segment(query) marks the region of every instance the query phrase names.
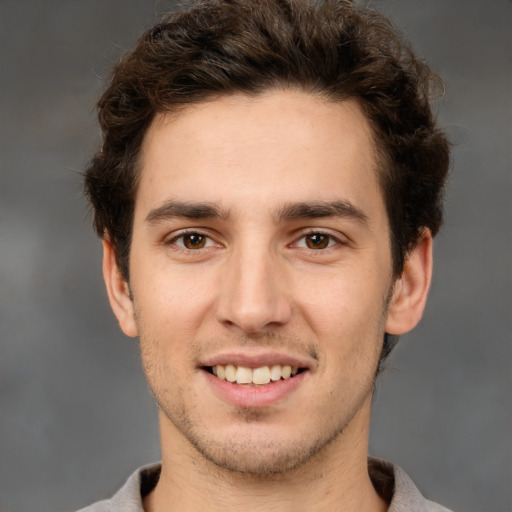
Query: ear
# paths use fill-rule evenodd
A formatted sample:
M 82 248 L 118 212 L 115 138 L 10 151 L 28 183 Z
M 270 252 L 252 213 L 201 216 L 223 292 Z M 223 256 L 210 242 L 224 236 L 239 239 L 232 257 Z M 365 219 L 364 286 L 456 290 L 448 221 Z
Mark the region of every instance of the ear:
M 103 275 L 111 307 L 116 317 L 123 332 L 130 337 L 134 337 L 138 336 L 138 331 L 136 322 L 133 302 L 129 286 L 119 269 L 117 262 L 115 248 L 109 240 L 105 238 L 103 240 Z
M 430 230 L 425 229 L 419 241 L 407 256 L 402 273 L 395 281 L 392 297 L 389 305 L 386 326 L 386 332 L 395 335 L 403 334 L 413 329 L 419 322 L 422 316 L 431 282 L 433 261 L 432 250 L 433 242 Z

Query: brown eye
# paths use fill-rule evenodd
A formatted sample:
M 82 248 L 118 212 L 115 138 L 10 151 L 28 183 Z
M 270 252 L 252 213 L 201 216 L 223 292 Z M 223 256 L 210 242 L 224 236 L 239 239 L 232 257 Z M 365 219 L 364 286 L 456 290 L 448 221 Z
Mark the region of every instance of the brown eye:
M 306 246 L 310 249 L 324 249 L 328 247 L 330 243 L 330 236 L 320 233 L 313 233 L 305 236 L 305 240 Z
M 182 236 L 184 248 L 185 247 L 192 250 L 195 249 L 200 249 L 206 246 L 206 236 L 196 233 L 191 233 Z

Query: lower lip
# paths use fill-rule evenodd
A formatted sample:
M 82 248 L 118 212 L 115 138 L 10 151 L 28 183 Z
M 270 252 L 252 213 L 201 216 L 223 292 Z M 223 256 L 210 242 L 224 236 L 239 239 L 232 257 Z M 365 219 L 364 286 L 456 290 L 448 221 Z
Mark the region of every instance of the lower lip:
M 237 385 L 218 378 L 205 370 L 202 370 L 214 392 L 222 401 L 235 406 L 246 408 L 258 408 L 272 406 L 292 394 L 303 381 L 307 371 L 302 372 L 288 379 L 272 382 L 266 385 L 257 386 Z

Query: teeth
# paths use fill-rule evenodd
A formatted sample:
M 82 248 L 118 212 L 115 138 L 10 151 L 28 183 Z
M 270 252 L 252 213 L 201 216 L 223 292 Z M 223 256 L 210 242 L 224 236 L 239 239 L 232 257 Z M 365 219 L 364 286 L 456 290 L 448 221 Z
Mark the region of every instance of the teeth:
M 232 383 L 243 384 L 265 385 L 273 381 L 277 381 L 282 379 L 286 380 L 298 373 L 298 367 L 293 367 L 289 365 L 280 365 L 264 366 L 252 369 L 248 367 L 229 365 L 217 365 L 212 368 L 212 373 L 222 380 L 225 380 Z
M 241 366 L 240 365 L 237 369 L 235 377 L 237 384 L 248 384 L 252 383 L 253 379 L 252 370 L 248 368 Z
M 226 377 L 225 367 L 221 365 L 216 365 L 218 366 L 212 367 L 216 369 L 216 375 L 217 375 L 219 379 L 224 380 Z
M 273 381 L 277 381 L 281 379 L 281 365 L 274 365 L 270 368 L 271 380 Z
M 236 367 L 232 365 L 226 365 L 225 370 L 225 379 L 230 382 L 235 382 L 236 378 Z M 218 366 L 220 366 L 221 365 L 217 365 L 217 373 L 218 371 Z
M 268 366 L 264 366 L 264 367 L 257 368 L 253 370 L 252 371 L 252 383 L 255 384 L 262 385 L 267 384 L 269 383 L 271 379 L 270 370 Z

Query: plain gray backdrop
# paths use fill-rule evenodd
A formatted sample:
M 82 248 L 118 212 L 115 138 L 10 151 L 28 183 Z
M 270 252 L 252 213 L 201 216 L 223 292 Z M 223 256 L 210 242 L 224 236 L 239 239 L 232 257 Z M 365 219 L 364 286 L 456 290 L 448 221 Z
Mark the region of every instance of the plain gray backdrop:
M 108 306 L 100 272 L 100 242 L 94 237 L 81 191 L 81 172 L 100 140 L 93 107 L 111 63 L 173 3 L 153 0 L 2 0 L 0 8 L 0 510 L 34 512 L 73 510 L 112 493 L 137 466 L 160 458 L 156 411 L 139 366 L 136 341 L 121 336 Z M 391 15 L 408 34 L 416 48 L 445 79 L 446 94 L 438 115 L 454 143 L 453 168 L 447 199 L 447 223 L 435 243 L 436 267 L 430 299 L 424 319 L 414 332 L 402 338 L 377 385 L 370 452 L 401 464 L 427 496 L 461 512 L 503 512 L 512 510 L 511 302 L 511 179 L 512 3 L 507 0 L 386 0 L 373 4 Z

